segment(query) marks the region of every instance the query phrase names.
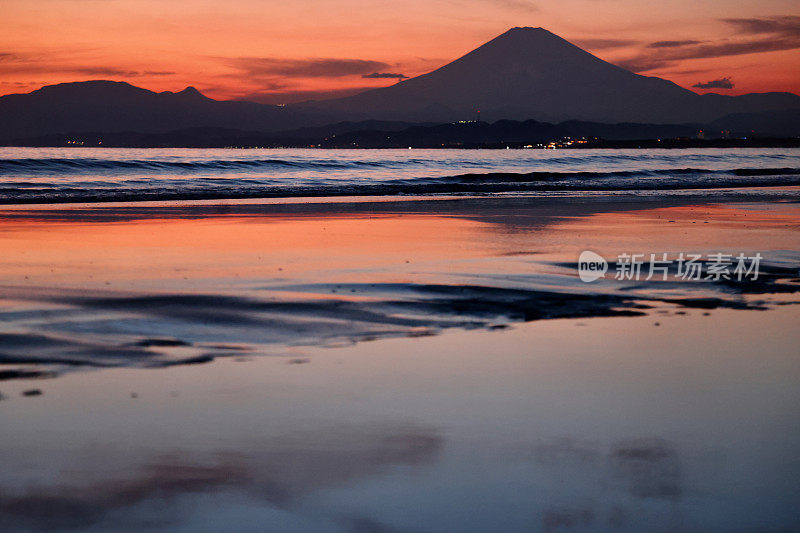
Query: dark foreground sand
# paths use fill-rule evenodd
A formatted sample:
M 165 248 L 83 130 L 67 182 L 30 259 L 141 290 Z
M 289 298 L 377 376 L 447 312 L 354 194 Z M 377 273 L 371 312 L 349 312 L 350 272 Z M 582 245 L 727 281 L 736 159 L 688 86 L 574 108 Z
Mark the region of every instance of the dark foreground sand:
M 628 196 L 360 201 L 97 205 L 6 208 L 0 214 L 0 394 L 0 472 L 0 529 L 239 531 L 680 531 L 788 530 L 799 528 L 800 448 L 797 267 L 800 254 L 800 207 L 795 189 L 644 198 Z M 761 253 L 765 259 L 758 282 L 579 282 L 574 262 L 587 248 L 610 258 L 622 253 L 700 252 Z

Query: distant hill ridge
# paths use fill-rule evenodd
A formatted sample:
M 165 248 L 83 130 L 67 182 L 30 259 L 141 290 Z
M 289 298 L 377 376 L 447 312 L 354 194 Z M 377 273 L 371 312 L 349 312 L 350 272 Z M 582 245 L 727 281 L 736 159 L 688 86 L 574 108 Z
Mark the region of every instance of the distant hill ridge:
M 384 121 L 342 122 L 318 127 L 311 127 L 275 132 L 263 132 L 214 127 L 185 128 L 161 133 L 117 132 L 89 132 L 46 135 L 0 142 L 0 145 L 25 146 L 182 147 L 212 148 L 237 147 L 407 148 L 492 148 L 544 146 L 553 142 L 564 148 L 568 143 L 572 148 L 627 147 L 752 146 L 800 146 L 800 109 L 743 114 L 733 114 L 708 124 L 682 124 L 606 123 L 579 121 L 567 121 L 557 124 L 534 121 L 459 122 L 440 124 L 418 124 Z

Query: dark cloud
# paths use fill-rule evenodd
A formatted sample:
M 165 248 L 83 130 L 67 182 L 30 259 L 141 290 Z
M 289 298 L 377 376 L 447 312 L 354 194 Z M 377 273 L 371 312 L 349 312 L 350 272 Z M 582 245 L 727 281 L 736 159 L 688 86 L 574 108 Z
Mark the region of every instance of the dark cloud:
M 405 75 L 400 73 L 376 72 L 374 72 L 369 74 L 365 74 L 360 77 L 370 79 L 404 79 L 409 77 Z
M 357 76 L 369 79 L 376 78 L 390 78 L 403 79 L 405 75 L 382 71 L 391 66 L 384 62 L 364 59 L 332 58 L 285 59 L 269 57 L 242 57 L 238 58 L 216 58 L 240 72 L 233 74 L 226 74 L 220 77 L 241 79 L 246 76 L 258 89 L 240 93 L 234 99 L 270 104 L 283 104 L 349 96 L 375 87 L 352 87 L 323 90 L 303 87 L 302 79 L 327 78 L 331 79 Z
M 5 74 L 11 73 L 20 74 L 65 74 L 98 77 L 130 78 L 143 76 L 164 76 L 176 74 L 172 71 L 162 71 L 150 70 L 142 71 L 115 67 L 75 64 L 70 64 L 66 61 L 53 56 L 49 57 L 45 56 L 29 55 L 18 53 L 9 52 L 0 54 L 0 60 L 3 64 L 3 70 Z
M 7 81 L 1 81 L 0 85 L 9 86 L 23 87 L 32 86 L 41 86 L 47 84 L 44 82 L 21 82 L 17 81 L 13 82 Z
M 645 56 L 640 56 L 634 58 L 613 62 L 618 66 L 635 73 L 645 72 L 671 66 L 676 62 L 669 60 L 661 59 Z
M 708 89 L 714 88 L 723 89 L 730 89 L 734 88 L 734 85 L 729 77 L 726 77 L 718 79 L 705 82 L 699 82 L 691 86 L 695 88 Z
M 272 76 L 303 78 L 333 78 L 367 74 L 387 68 L 389 64 L 378 61 L 358 59 L 324 58 L 293 59 L 243 57 L 241 58 L 230 58 L 223 60 L 230 65 L 244 72 L 248 75 L 257 77 Z
M 626 46 L 635 45 L 639 43 L 639 41 L 626 39 L 601 39 L 603 38 L 593 39 L 579 39 L 572 41 L 580 47 L 588 49 L 607 49 L 618 48 Z
M 704 41 L 690 40 L 666 40 L 664 41 L 659 41 L 651 43 L 646 46 L 649 48 L 672 48 L 700 44 Z
M 796 49 L 800 47 L 800 38 L 786 39 L 768 39 L 752 41 L 736 42 L 728 42 L 716 44 L 704 45 L 691 48 L 678 55 L 680 59 L 703 58 L 709 58 L 756 53 Z
M 174 71 L 155 71 L 147 70 L 142 73 L 147 76 L 167 76 L 174 75 L 177 73 Z
M 736 19 L 721 19 L 725 22 L 735 27 L 739 34 L 740 39 L 725 39 L 712 42 L 706 41 L 658 41 L 647 46 L 652 51 L 630 59 L 618 62 L 618 65 L 634 72 L 642 72 L 670 67 L 684 60 L 711 58 L 800 49 L 800 17 L 784 16 L 780 17 Z
M 698 68 L 696 69 L 674 69 L 670 70 L 670 74 L 675 75 L 679 75 L 683 76 L 692 75 L 706 74 L 710 73 L 715 72 L 715 69 L 703 68 Z
M 788 50 L 800 49 L 800 38 L 793 39 L 789 38 L 777 38 L 735 42 L 731 41 L 709 44 L 662 49 L 657 53 L 644 55 L 624 61 L 616 62 L 619 66 L 635 72 L 641 72 L 671 66 L 682 60 L 711 58 Z
M 89 76 L 127 77 L 136 77 L 140 75 L 140 71 L 131 70 L 127 70 L 110 67 L 79 67 L 71 68 L 67 67 L 67 71 L 72 73 Z
M 64 65 L 63 63 L 55 64 L 44 62 L 40 62 L 30 63 L 20 62 L 16 64 L 4 65 L 4 73 L 27 74 L 65 74 L 92 77 L 123 78 L 133 78 L 145 75 L 153 76 L 160 75 L 160 76 L 174 74 L 174 72 L 160 71 L 143 71 L 123 69 L 114 67 L 90 66 L 82 66 L 78 65 L 74 66 Z
M 258 93 L 272 93 L 286 89 L 292 89 L 292 85 L 280 81 L 270 80 L 270 81 L 259 83 Z
M 769 34 L 776 34 L 791 37 L 800 37 L 800 16 L 776 16 L 778 17 L 754 18 L 731 18 L 721 19 L 725 22 L 734 26 L 739 32 L 752 35 Z

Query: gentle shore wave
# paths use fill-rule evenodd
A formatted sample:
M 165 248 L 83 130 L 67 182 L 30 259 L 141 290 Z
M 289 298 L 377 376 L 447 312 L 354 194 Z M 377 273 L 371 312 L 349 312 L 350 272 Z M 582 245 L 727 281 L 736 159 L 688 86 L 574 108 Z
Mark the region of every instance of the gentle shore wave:
M 751 149 L 667 150 L 587 150 L 562 152 L 542 150 L 334 150 L 114 149 L 42 149 L 0 148 L 0 204 L 155 201 L 266 198 L 308 198 L 361 196 L 557 194 L 578 191 L 640 191 L 647 194 L 678 191 L 760 187 L 788 187 L 800 185 L 800 150 Z

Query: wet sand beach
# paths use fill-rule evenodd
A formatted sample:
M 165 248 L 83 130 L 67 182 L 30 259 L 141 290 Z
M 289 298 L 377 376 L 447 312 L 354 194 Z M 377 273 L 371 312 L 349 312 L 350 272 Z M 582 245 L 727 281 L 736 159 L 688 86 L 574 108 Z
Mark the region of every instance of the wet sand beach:
M 647 196 L 607 193 L 536 197 L 271 200 L 10 206 L 0 209 L 0 425 L 5 433 L 0 453 L 0 529 L 51 530 L 257 531 L 266 528 L 290 531 L 714 531 L 791 530 L 800 526 L 798 383 L 800 214 L 797 189 L 788 187 Z M 612 260 L 622 253 L 759 253 L 764 257 L 758 281 L 615 280 L 579 281 L 576 260 L 585 249 Z

